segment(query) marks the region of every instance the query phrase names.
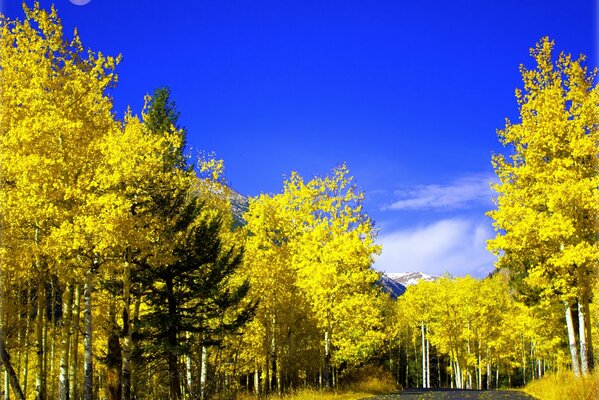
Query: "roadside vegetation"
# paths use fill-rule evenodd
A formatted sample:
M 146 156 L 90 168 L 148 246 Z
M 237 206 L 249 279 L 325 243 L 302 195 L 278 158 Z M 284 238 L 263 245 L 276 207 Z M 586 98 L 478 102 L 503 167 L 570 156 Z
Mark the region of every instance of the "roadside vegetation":
M 281 396 L 274 394 L 269 397 L 286 400 L 353 400 L 366 399 L 377 395 L 394 393 L 398 391 L 399 387 L 396 383 L 391 373 L 383 367 L 377 367 L 367 366 L 355 370 L 343 378 L 343 382 L 338 388 L 328 391 L 324 391 L 313 388 L 305 388 L 291 391 Z M 237 396 L 237 400 L 253 400 L 257 398 L 253 395 L 243 393 Z
M 525 392 L 541 400 L 561 400 L 565 399 L 588 400 L 594 400 L 599 399 L 599 371 L 595 370 L 593 374 L 580 378 L 575 377 L 571 371 L 562 371 L 558 373 L 549 374 L 537 381 L 532 382 L 524 388 Z

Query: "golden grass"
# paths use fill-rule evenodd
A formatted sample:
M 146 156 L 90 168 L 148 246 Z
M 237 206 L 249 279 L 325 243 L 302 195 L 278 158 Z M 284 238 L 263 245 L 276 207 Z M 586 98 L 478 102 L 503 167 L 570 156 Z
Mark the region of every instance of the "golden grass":
M 286 400 L 357 400 L 369 398 L 374 396 L 374 394 L 361 392 L 349 391 L 339 391 L 337 392 L 321 391 L 313 389 L 303 389 L 295 392 L 286 394 L 281 397 L 274 395 L 269 396 L 269 399 L 273 400 L 277 399 Z M 237 400 L 256 400 L 256 397 L 246 394 L 237 396 Z
M 594 373 L 586 377 L 577 378 L 569 371 L 562 372 L 555 374 L 547 375 L 541 379 L 529 383 L 524 389 L 525 392 L 541 400 L 594 400 L 599 399 L 599 369 L 596 369 Z
M 288 393 L 282 396 L 272 395 L 268 397 L 271 400 L 359 400 L 369 398 L 379 394 L 392 393 L 398 390 L 391 375 L 382 368 L 367 367 L 355 371 L 349 376 L 351 383 L 343 386 L 339 390 L 330 391 L 307 388 Z M 242 393 L 237 396 L 237 400 L 256 400 L 255 396 Z
M 393 377 L 390 372 L 381 367 L 365 366 L 366 367 L 359 368 L 348 374 L 349 382 L 346 388 L 353 391 L 369 393 L 370 394 L 383 394 L 396 392 L 399 389 L 396 384 Z

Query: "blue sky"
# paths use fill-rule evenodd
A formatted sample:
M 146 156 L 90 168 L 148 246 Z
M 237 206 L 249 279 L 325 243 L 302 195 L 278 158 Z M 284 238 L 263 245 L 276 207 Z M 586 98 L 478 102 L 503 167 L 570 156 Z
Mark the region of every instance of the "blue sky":
M 483 214 L 493 206 L 488 184 L 493 178 L 490 155 L 502 149 L 495 136 L 507 117 L 516 121 L 518 113 L 513 89 L 520 87 L 519 64 L 531 65 L 528 49 L 546 34 L 556 41 L 556 50 L 588 55 L 588 66 L 597 65 L 597 1 L 367 1 L 124 1 L 94 0 L 80 7 L 67 0 L 54 0 L 68 36 L 77 26 L 84 45 L 111 55 L 123 54 L 123 62 L 118 68 L 119 86 L 111 92 L 119 116 L 129 106 L 138 114 L 143 104 L 143 96 L 161 86 L 170 86 L 193 150 L 211 151 L 225 160 L 227 180 L 242 194 L 278 193 L 290 171 L 298 171 L 306 178 L 325 173 L 345 161 L 366 195 L 366 210 L 376 222 L 384 249 L 374 267 L 389 272 L 418 271 L 483 277 L 492 270 L 494 258 L 485 250 L 485 241 L 493 235 L 490 219 Z M 21 1 L 4 0 L 1 4 L 4 15 L 22 18 Z M 39 1 L 44 8 L 53 2 Z

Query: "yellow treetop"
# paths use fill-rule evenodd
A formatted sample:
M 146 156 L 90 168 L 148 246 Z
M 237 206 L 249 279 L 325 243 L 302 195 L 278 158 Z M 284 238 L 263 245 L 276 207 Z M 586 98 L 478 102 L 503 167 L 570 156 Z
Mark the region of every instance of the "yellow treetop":
M 554 64 L 552 57 L 553 42 L 544 37 L 530 52 L 536 62 L 536 69 L 521 68 L 525 89 L 516 91 L 521 120 L 518 124 L 507 121 L 505 129 L 498 132 L 501 142 L 510 149 L 506 155 L 495 155 L 492 163 L 501 182 L 493 187 L 498 192 L 497 209 L 489 212 L 498 231 L 497 237 L 489 242 L 489 248 L 500 256 L 498 266 L 504 266 L 514 271 L 527 271 L 526 284 L 539 288 L 548 296 L 557 294 L 564 299 L 587 296 L 598 275 L 597 217 L 599 213 L 599 180 L 598 157 L 599 129 L 599 90 L 595 82 L 596 69 L 590 73 L 584 65 L 584 56 L 576 60 L 562 52 Z

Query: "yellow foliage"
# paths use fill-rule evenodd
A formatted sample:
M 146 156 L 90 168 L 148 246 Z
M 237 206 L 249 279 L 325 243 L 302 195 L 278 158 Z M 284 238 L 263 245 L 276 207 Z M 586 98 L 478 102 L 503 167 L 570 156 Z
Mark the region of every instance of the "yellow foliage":
M 542 289 L 546 296 L 559 295 L 563 301 L 590 297 L 590 290 L 599 275 L 597 231 L 597 217 L 599 213 L 599 171 L 598 167 L 599 119 L 599 89 L 595 83 L 596 71 L 589 71 L 584 65 L 584 56 L 575 61 L 570 55 L 560 54 L 554 66 L 552 58 L 554 43 L 545 37 L 530 51 L 538 66 L 534 69 L 521 68 L 525 88 L 516 92 L 521 118 L 520 124 L 507 121 L 505 129 L 498 132 L 500 139 L 511 151 L 506 155 L 494 155 L 493 164 L 501 182 L 493 187 L 498 192 L 497 209 L 489 212 L 498 231 L 497 237 L 489 242 L 489 249 L 499 255 L 498 267 L 506 267 L 514 271 L 520 270 L 531 271 L 526 281 L 529 286 Z
M 375 233 L 372 222 L 362 211 L 363 194 L 356 189 L 346 167 L 341 165 L 329 176 L 306 182 L 295 172 L 285 181 L 283 193 L 276 195 L 263 195 L 250 200 L 249 210 L 245 216 L 247 221 L 246 232 L 244 270 L 251 280 L 251 292 L 260 302 L 256 317 L 246 331 L 244 358 L 249 369 L 262 369 L 264 373 L 270 369 L 269 360 L 276 358 L 278 365 L 313 376 L 318 373 L 325 348 L 334 348 L 332 359 L 334 363 L 357 363 L 367 358 L 381 348 L 385 334 L 382 320 L 383 298 L 375 285 L 379 275 L 370 268 L 373 258 L 380 250 L 374 243 Z

